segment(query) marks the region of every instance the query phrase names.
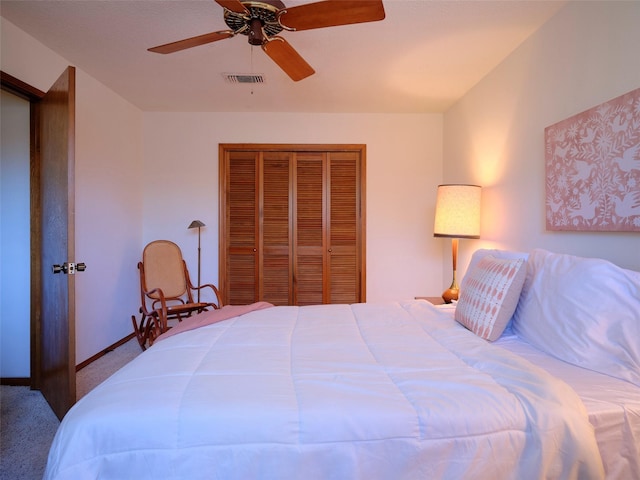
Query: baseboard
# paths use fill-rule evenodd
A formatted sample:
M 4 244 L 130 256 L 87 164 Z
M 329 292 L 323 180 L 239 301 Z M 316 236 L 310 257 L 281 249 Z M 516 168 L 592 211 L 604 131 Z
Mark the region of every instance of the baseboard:
M 96 360 L 119 347 L 135 337 L 135 332 L 134 332 L 108 347 L 86 360 L 76 366 L 76 372 L 87 366 Z M 28 377 L 0 377 L 0 385 L 15 386 L 31 386 L 31 379 Z
M 30 378 L 26 377 L 27 378 L 17 377 L 2 377 L 0 380 L 0 385 L 15 386 L 30 386 L 31 382 Z
M 135 332 L 134 332 L 108 347 L 82 362 L 76 366 L 76 372 L 87 366 L 96 360 L 110 352 L 114 351 L 118 347 L 126 343 L 130 340 L 135 337 Z

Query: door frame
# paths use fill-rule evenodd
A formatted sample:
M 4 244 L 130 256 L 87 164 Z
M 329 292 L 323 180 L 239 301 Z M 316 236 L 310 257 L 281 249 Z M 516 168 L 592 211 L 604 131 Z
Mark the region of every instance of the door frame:
M 30 105 L 30 229 L 30 366 L 30 375 L 29 384 L 31 389 L 40 389 L 41 382 L 40 361 L 40 340 L 41 336 L 40 319 L 40 313 L 41 293 L 40 289 L 41 271 L 41 246 L 40 177 L 40 158 L 37 143 L 39 136 L 39 102 L 46 93 L 0 70 L 0 88 L 28 101 Z

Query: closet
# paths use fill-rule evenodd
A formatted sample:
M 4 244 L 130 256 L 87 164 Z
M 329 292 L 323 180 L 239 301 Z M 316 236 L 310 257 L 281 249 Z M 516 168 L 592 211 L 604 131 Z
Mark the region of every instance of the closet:
M 258 301 L 266 301 L 278 305 L 302 305 L 332 303 L 356 303 L 365 301 L 365 145 L 319 145 L 221 144 L 219 154 L 220 179 L 219 280 L 224 304 L 247 304 Z

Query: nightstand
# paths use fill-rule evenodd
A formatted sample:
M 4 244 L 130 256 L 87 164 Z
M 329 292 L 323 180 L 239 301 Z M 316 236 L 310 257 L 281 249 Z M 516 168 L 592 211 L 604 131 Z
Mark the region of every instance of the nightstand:
M 417 300 L 425 300 L 433 304 L 434 305 L 441 305 L 445 304 L 444 299 L 441 297 L 433 297 L 419 296 L 414 298 Z

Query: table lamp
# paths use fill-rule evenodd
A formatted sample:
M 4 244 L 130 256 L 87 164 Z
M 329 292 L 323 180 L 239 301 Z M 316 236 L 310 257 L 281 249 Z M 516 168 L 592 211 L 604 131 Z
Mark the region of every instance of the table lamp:
M 459 238 L 480 238 L 480 211 L 481 187 L 476 185 L 452 184 L 438 186 L 434 227 L 434 237 L 448 237 L 452 239 L 453 279 L 450 287 L 442 293 L 442 297 L 447 304 L 453 300 L 457 300 L 459 295 L 459 288 L 456 278 L 458 243 Z

